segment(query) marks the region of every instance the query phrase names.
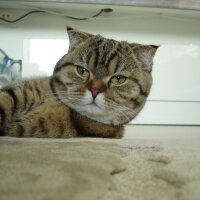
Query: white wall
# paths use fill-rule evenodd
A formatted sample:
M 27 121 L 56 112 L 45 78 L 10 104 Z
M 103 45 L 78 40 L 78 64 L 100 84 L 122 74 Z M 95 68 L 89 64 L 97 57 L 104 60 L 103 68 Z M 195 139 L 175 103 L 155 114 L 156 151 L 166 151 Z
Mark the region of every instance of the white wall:
M 26 76 L 37 74 L 37 68 L 33 65 L 34 61 L 30 61 L 30 39 L 44 39 L 65 40 L 66 43 L 60 44 L 60 47 L 54 48 L 49 47 L 49 52 L 44 52 L 42 56 L 44 60 L 48 60 L 50 53 L 57 52 L 58 48 L 65 52 L 65 44 L 67 50 L 67 37 L 65 26 L 68 25 L 84 31 L 90 32 L 95 34 L 99 33 L 103 36 L 120 40 L 126 40 L 129 42 L 136 42 L 148 44 L 157 44 L 162 45 L 155 58 L 155 63 L 153 71 L 154 82 L 149 100 L 141 113 L 133 122 L 139 124 L 185 124 L 200 125 L 200 80 L 199 76 L 200 72 L 200 12 L 154 9 L 112 6 L 115 12 L 104 14 L 97 18 L 85 21 L 76 21 L 53 15 L 41 13 L 42 14 L 34 14 L 14 24 L 8 24 L 0 21 L 0 48 L 4 49 L 12 58 L 23 58 L 26 65 L 23 65 L 23 75 Z M 1 8 L 0 13 L 10 13 L 11 17 L 21 16 L 27 10 L 18 10 L 16 7 L 25 7 L 24 4 L 29 7 L 36 6 L 73 16 L 91 16 L 105 6 L 85 5 L 61 4 L 44 4 L 46 3 L 35 4 L 27 3 L 9 4 L 5 2 L 0 2 Z M 15 7 L 14 9 L 5 9 L 5 7 Z M 52 69 L 54 64 L 52 60 Z
M 159 139 L 166 140 L 170 139 L 181 140 L 196 139 L 197 141 L 200 140 L 200 127 L 198 126 L 162 126 L 156 125 L 158 126 L 146 125 L 126 125 L 125 127 L 125 131 L 124 138 L 127 139 L 131 138 L 138 139 Z

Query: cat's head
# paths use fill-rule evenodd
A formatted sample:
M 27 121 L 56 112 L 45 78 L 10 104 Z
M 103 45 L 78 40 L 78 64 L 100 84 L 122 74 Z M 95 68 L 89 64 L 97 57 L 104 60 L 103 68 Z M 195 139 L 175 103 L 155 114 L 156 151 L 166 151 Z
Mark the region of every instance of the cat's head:
M 76 30 L 71 28 L 67 28 L 70 44 L 68 53 L 62 57 L 56 65 L 51 81 L 51 85 L 55 94 L 59 100 L 82 115 L 86 116 L 91 119 L 107 124 L 118 125 L 127 123 L 136 116 L 143 106 L 149 93 L 152 82 L 151 71 L 153 63 L 153 58 L 156 52 L 157 46 L 150 45 L 132 44 L 123 41 L 121 42 L 105 38 L 99 35 L 94 35 Z

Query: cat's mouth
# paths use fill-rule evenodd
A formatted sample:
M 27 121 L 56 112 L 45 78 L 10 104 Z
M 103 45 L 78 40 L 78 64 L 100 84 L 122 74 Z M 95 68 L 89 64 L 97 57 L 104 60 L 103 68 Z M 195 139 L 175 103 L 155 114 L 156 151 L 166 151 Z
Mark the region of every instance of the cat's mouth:
M 91 102 L 84 105 L 87 111 L 87 112 L 95 114 L 102 113 L 102 109 L 97 103 L 97 101 L 96 103 L 94 98 Z
M 101 116 L 105 114 L 105 108 L 103 98 L 101 95 L 98 95 L 96 98 L 92 97 L 91 92 L 87 91 L 84 97 L 78 102 L 77 103 L 76 109 L 80 112 L 90 117 L 94 117 Z
M 96 107 L 100 109 L 102 108 L 94 101 L 93 101 L 90 103 L 86 104 L 86 106 Z

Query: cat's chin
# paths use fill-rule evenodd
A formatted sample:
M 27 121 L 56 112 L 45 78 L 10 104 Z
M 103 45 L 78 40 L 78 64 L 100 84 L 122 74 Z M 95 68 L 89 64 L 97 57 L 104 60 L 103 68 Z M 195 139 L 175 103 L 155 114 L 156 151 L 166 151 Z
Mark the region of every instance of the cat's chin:
M 86 117 L 97 122 L 103 123 L 104 124 L 117 126 L 122 125 L 126 123 L 127 123 L 122 120 L 118 120 L 119 115 L 116 112 L 108 110 L 110 111 L 108 111 L 100 107 L 98 104 L 90 103 L 91 104 L 86 104 L 82 105 L 78 104 L 76 105 L 72 104 L 68 104 L 67 106 L 74 110 L 81 115 Z
M 97 122 L 103 123 L 103 124 L 118 126 L 122 124 L 118 121 L 119 120 L 113 119 L 113 113 L 111 117 L 110 113 L 105 113 L 105 111 L 104 111 L 97 106 L 93 104 L 89 104 L 91 105 L 86 105 L 85 104 L 84 109 L 78 110 L 76 108 L 76 110 L 79 114 L 84 116 L 88 118 Z
M 102 113 L 102 109 L 96 104 L 94 103 L 89 104 L 85 105 L 85 110 L 89 112 L 87 113 L 100 114 Z
M 81 112 L 85 113 L 87 115 L 94 117 L 100 117 L 104 115 L 105 115 L 105 111 L 102 110 L 97 104 L 93 103 L 89 104 L 87 104 L 82 107 Z

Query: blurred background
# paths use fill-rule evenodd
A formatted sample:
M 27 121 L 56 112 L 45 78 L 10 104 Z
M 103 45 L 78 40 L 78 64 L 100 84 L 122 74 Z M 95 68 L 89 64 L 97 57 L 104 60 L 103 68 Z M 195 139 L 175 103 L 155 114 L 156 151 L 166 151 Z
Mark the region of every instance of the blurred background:
M 67 53 L 69 44 L 66 29 L 67 25 L 77 29 L 95 34 L 100 34 L 105 37 L 137 43 L 160 45 L 154 60 L 153 73 L 153 85 L 151 93 L 145 106 L 141 113 L 127 127 L 126 138 L 135 137 L 150 137 L 153 135 L 157 137 L 189 137 L 196 136 L 200 131 L 200 10 L 200 3 L 198 0 L 194 1 L 178 0 L 180 1 L 152 1 L 138 0 L 132 1 L 128 0 L 108 1 L 95 0 L 71 1 L 66 0 L 58 1 L 8 1 L 0 1 L 0 48 L 4 53 L 0 52 L 1 67 L 0 76 L 0 86 L 10 81 L 37 76 L 48 76 L 52 74 L 55 64 L 63 55 Z M 111 10 L 101 11 L 106 8 L 110 8 Z M 73 17 L 77 19 L 69 18 Z

